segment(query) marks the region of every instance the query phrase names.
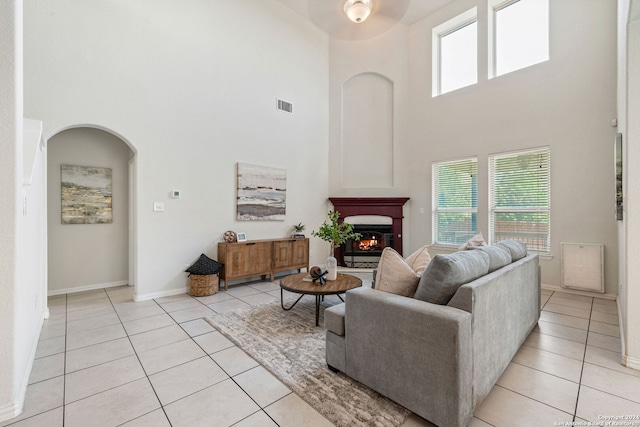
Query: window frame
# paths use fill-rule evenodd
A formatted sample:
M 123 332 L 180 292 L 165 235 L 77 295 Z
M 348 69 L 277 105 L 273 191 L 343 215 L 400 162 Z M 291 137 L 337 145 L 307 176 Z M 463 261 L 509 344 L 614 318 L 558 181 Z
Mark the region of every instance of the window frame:
M 529 65 L 500 74 L 497 73 L 498 64 L 497 63 L 497 39 L 496 35 L 497 31 L 496 24 L 497 23 L 496 14 L 501 11 L 521 1 L 522 0 L 488 0 L 487 26 L 488 30 L 488 43 L 487 47 L 488 51 L 488 78 L 491 79 L 498 77 L 542 63 L 550 60 L 550 11 L 547 17 L 547 57 L 545 60 L 529 64 Z M 548 4 L 548 9 L 550 8 L 549 1 L 547 0 Z
M 477 7 L 474 7 L 437 26 L 432 29 L 432 97 L 436 97 L 442 95 L 441 86 L 441 39 L 471 24 L 476 23 L 479 29 Z M 476 35 L 476 82 L 444 93 L 448 93 L 478 83 L 478 47 L 477 43 L 478 39 L 478 35 Z
M 495 213 L 546 213 L 548 219 L 546 239 L 546 244 L 544 248 L 534 248 L 527 244 L 529 252 L 535 252 L 544 255 L 551 255 L 551 224 L 552 220 L 551 215 L 551 151 L 550 146 L 546 146 L 528 149 L 490 154 L 488 158 L 488 169 L 489 179 L 488 200 L 489 204 L 488 208 L 489 236 L 488 235 L 489 244 L 497 244 L 495 232 Z M 547 192 L 547 200 L 546 207 L 496 207 L 496 198 L 495 185 L 496 171 L 495 160 L 500 159 L 514 157 L 521 155 L 527 155 L 545 152 L 547 157 L 545 178 L 547 183 L 546 194 Z
M 436 161 L 432 163 L 432 217 L 432 245 L 451 247 L 457 247 L 461 245 L 450 242 L 442 242 L 438 241 L 438 213 L 467 213 L 476 214 L 476 226 L 475 230 L 469 230 L 470 237 L 478 233 L 477 215 L 478 211 L 478 160 L 477 156 L 442 161 Z M 470 181 L 472 186 L 475 182 L 476 206 L 471 208 L 439 208 L 440 190 L 438 175 L 438 170 L 441 166 L 467 162 L 475 162 L 475 171 L 476 179 Z M 473 186 L 469 190 L 473 193 Z

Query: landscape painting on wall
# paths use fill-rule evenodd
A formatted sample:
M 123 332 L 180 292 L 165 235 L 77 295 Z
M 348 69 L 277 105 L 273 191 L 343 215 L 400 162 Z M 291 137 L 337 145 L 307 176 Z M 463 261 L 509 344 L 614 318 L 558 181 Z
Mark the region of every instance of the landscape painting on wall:
M 241 163 L 237 163 L 237 220 L 284 220 L 286 209 L 286 169 Z
M 112 212 L 112 170 L 108 168 L 92 167 L 69 165 L 61 165 L 61 207 L 63 224 L 99 224 L 112 223 L 113 219 Z

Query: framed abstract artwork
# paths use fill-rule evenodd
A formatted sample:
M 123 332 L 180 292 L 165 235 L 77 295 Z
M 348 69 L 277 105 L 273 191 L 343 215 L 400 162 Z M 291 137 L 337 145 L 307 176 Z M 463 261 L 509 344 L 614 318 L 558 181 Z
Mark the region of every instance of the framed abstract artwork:
M 286 169 L 241 163 L 237 163 L 237 220 L 284 220 L 286 209 Z
M 108 168 L 67 165 L 61 165 L 61 215 L 63 224 L 104 224 L 113 222 L 112 201 L 112 169 Z

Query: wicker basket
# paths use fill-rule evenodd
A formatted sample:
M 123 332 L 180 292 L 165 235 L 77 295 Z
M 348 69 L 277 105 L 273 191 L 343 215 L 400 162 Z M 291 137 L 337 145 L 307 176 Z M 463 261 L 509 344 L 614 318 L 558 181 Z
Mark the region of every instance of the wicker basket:
M 207 275 L 198 275 L 192 274 L 188 277 L 190 278 L 190 295 L 198 297 L 207 296 L 212 295 L 217 293 L 219 289 L 219 277 L 217 274 Z

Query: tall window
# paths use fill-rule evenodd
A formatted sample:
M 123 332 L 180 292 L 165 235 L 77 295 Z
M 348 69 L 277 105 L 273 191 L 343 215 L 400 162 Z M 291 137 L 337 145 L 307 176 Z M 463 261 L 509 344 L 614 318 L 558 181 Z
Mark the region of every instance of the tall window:
M 433 43 L 433 96 L 435 96 L 477 83 L 477 17 L 476 7 L 434 28 L 432 33 Z
M 489 223 L 490 243 L 495 243 L 507 239 L 516 239 L 525 242 L 530 250 L 540 252 L 550 252 L 550 149 L 547 147 L 539 149 L 512 153 L 497 154 L 489 157 Z
M 489 72 L 489 77 L 495 77 L 545 61 L 549 60 L 549 0 L 489 0 L 490 56 L 490 63 L 492 67 Z
M 433 239 L 434 243 L 454 245 L 458 246 L 464 243 L 471 237 L 477 233 L 477 158 L 434 163 L 432 169 L 432 191 Z

